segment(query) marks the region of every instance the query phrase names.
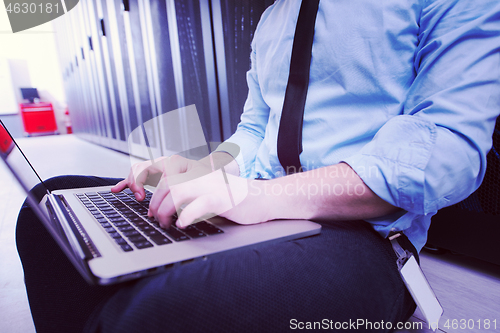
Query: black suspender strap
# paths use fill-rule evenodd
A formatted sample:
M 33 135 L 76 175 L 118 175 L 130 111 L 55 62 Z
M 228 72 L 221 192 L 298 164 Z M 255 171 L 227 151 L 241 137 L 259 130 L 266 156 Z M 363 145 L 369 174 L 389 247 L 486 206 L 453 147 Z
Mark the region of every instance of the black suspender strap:
M 293 173 L 302 171 L 299 156 L 302 151 L 302 130 L 304 109 L 309 82 L 309 77 L 312 47 L 316 17 L 320 0 L 303 0 L 300 9 L 295 32 L 292 50 L 289 75 L 282 112 L 278 133 L 277 146 L 277 151 L 280 162 L 287 174 Z

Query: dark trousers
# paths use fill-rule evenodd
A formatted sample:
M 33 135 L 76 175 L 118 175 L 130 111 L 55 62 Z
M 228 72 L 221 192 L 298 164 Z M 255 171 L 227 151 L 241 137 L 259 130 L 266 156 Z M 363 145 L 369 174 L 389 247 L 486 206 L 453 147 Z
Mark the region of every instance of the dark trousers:
M 16 235 L 18 249 L 23 265 L 29 302 L 37 332 L 280 332 L 302 327 L 329 328 L 356 328 L 360 332 L 383 332 L 379 325 L 383 322 L 386 329 L 408 319 L 415 309 L 415 305 L 404 285 L 396 266 L 396 257 L 389 242 L 373 230 L 368 223 L 361 221 L 325 222 L 320 235 L 291 241 L 257 245 L 213 255 L 202 261 L 196 261 L 154 276 L 111 286 L 90 286 L 79 275 L 46 231 L 28 205 L 23 205 L 18 219 Z M 55 177 L 45 183 L 51 190 L 114 184 L 118 180 L 76 176 Z M 39 186 L 33 190 L 38 199 L 43 196 L 43 190 Z M 416 252 L 409 242 L 404 246 Z

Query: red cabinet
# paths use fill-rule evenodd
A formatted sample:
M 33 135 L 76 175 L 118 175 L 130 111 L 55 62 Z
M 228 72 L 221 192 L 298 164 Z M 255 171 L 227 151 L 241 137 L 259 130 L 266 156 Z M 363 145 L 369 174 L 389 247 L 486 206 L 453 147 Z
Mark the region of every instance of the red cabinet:
M 20 110 L 24 126 L 25 131 L 28 135 L 39 134 L 43 134 L 58 133 L 57 128 L 53 107 L 51 103 L 21 103 L 20 106 Z

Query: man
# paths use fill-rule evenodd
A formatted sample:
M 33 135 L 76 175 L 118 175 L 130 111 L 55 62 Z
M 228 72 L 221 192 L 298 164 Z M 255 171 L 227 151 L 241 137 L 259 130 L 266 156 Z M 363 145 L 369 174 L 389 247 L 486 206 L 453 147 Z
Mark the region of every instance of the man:
M 331 328 L 358 320 L 390 324 L 382 327 L 388 332 L 413 313 L 415 306 L 399 275 L 394 252 L 386 236 L 393 230 L 403 231 L 408 239 L 403 245 L 416 255 L 424 244 L 431 217 L 438 209 L 463 200 L 479 186 L 485 171 L 486 155 L 491 146 L 491 136 L 499 110 L 500 26 L 500 5 L 495 1 L 383 1 L 321 1 L 316 18 L 307 96 L 303 117 L 301 165 L 303 172 L 286 174 L 287 168 L 280 163 L 277 145 L 283 104 L 289 73 L 292 44 L 301 2 L 297 0 L 279 0 L 265 11 L 258 25 L 252 45 L 252 66 L 247 75 L 249 94 L 237 132 L 212 155 L 199 162 L 173 156 L 135 166 L 129 177 L 115 185 L 114 192 L 130 186 L 139 200 L 144 198 L 143 184 L 149 174 L 162 173 L 163 177 L 151 201 L 149 214 L 168 227 L 178 206 L 184 207 L 176 223 L 182 228 L 208 213 L 219 214 L 241 224 L 265 222 L 274 219 L 301 218 L 318 220 L 324 226 L 320 236 L 270 245 L 259 245 L 212 256 L 205 262 L 197 262 L 160 275 L 119 286 L 100 289 L 102 298 L 93 297 L 93 314 L 87 322 L 86 330 L 123 332 L 144 331 L 281 331 L 324 324 Z M 223 199 L 228 188 L 217 186 L 216 171 L 223 167 L 227 174 L 233 197 L 238 198 L 236 206 Z M 356 327 L 365 332 L 374 328 Z

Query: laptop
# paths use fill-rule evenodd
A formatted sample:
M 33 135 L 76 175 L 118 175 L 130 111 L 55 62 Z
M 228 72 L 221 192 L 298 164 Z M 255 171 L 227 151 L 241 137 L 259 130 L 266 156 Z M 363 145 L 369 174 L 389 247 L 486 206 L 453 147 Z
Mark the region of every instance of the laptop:
M 41 221 L 66 255 L 85 280 L 92 284 L 106 285 L 138 278 L 162 272 L 198 260 L 203 260 L 213 254 L 259 243 L 285 241 L 320 234 L 321 225 L 308 220 L 283 220 L 251 225 L 240 225 L 218 216 L 198 222 L 182 230 L 173 226 L 168 229 L 162 229 L 155 220 L 147 217 L 147 205 L 155 188 L 149 187 L 144 202 L 137 201 L 131 191 L 127 189 L 117 194 L 112 194 L 109 187 L 83 188 L 48 192 L 39 204 L 29 191 L 37 182 L 43 182 L 4 125 L 0 120 L 0 155 L 27 194 L 27 199 Z

